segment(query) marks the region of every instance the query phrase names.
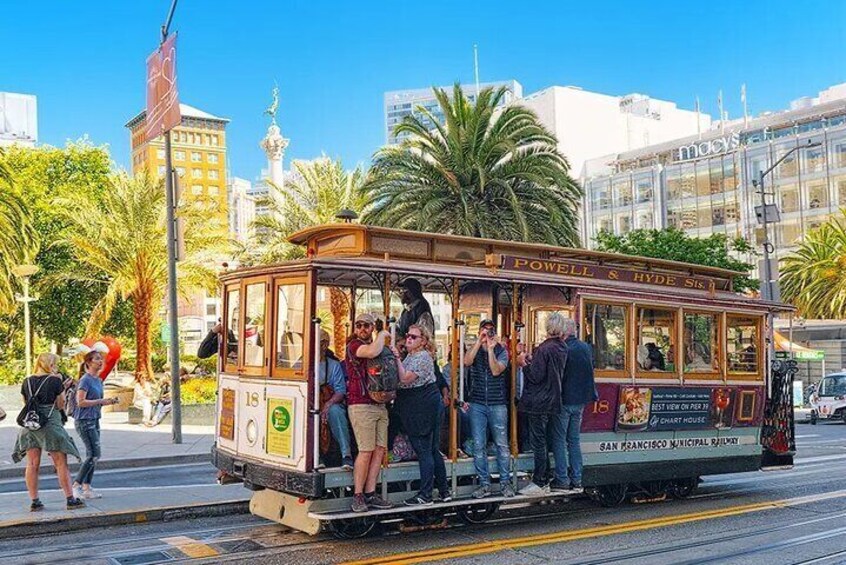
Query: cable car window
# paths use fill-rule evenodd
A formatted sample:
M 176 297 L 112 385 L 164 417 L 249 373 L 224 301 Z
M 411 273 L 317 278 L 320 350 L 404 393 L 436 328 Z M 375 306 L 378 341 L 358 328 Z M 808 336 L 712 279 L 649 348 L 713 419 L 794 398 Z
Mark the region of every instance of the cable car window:
M 728 369 L 729 373 L 759 373 L 759 333 L 760 319 L 752 317 L 727 316 L 727 349 Z
M 225 315 L 225 326 L 227 330 L 226 345 L 226 354 L 225 365 L 237 366 L 238 362 L 238 341 L 237 337 L 239 329 L 240 297 L 240 288 L 236 287 L 227 290 L 227 309 Z
M 586 303 L 584 310 L 584 322 L 585 340 L 593 346 L 595 365 L 598 370 L 624 371 L 626 367 L 626 360 L 627 356 L 626 345 L 627 306 L 610 304 Z
M 254 367 L 264 367 L 265 327 L 265 313 L 266 283 L 262 282 L 246 285 L 244 340 L 244 365 Z
M 339 358 L 343 358 L 345 354 L 345 344 L 350 332 L 350 316 L 351 302 L 349 289 L 335 286 L 317 286 L 316 314 L 322 321 L 322 328 L 328 332 L 330 337 L 330 350 Z
M 567 318 L 571 318 L 571 312 L 568 310 L 542 309 L 538 309 L 533 312 L 532 324 L 532 348 L 539 346 L 546 338 L 546 324 L 549 317 L 554 313 L 558 313 Z
M 279 284 L 277 288 L 276 346 L 276 354 L 275 367 L 285 369 L 298 369 L 303 367 L 303 340 L 305 316 L 305 284 Z
M 719 314 L 700 313 L 684 312 L 683 339 L 684 373 L 714 373 L 720 371 L 718 356 L 719 347 L 718 340 Z
M 637 367 L 638 371 L 655 372 L 676 372 L 675 362 L 676 322 L 676 310 L 638 307 L 637 312 L 637 330 L 638 342 L 636 354 Z

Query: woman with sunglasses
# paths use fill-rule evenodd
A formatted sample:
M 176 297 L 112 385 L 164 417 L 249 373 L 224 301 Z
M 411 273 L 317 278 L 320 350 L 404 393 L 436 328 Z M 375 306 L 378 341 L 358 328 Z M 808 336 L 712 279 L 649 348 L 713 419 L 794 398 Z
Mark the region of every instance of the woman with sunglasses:
M 436 383 L 432 338 L 427 328 L 416 324 L 410 326 L 405 337 L 407 355 L 398 365 L 400 382 L 396 400 L 396 412 L 400 417 L 404 428 L 417 455 L 420 471 L 420 486 L 418 494 L 406 500 L 405 504 L 411 506 L 430 506 L 433 502 L 433 486 L 436 481 L 442 502 L 449 502 L 452 498 L 448 488 L 444 461 L 439 449 L 440 426 L 443 407 Z M 393 351 L 399 360 L 400 356 L 399 352 L 394 346 Z

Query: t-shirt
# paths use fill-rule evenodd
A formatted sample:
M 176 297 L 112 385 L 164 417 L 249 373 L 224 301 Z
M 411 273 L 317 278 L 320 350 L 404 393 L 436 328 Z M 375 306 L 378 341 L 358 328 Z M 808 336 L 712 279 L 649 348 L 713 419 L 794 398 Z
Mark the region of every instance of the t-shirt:
M 103 382 L 99 377 L 90 375 L 86 373 L 80 380 L 77 386 L 77 391 L 85 391 L 85 399 L 90 400 L 98 400 L 103 398 L 104 391 Z M 94 419 L 99 419 L 101 416 L 101 405 L 96 406 L 82 407 L 78 406 L 74 412 L 73 416 L 75 420 Z
M 403 361 L 403 365 L 406 370 L 416 374 L 417 378 L 410 383 L 405 384 L 400 381 L 398 387 L 402 389 L 407 389 L 420 387 L 437 381 L 434 370 L 434 363 L 431 355 L 428 351 L 422 350 L 417 352 L 408 354 Z
M 328 383 L 334 393 L 346 394 L 346 381 L 343 369 L 339 361 L 327 357 L 325 361 L 321 361 L 318 366 L 318 379 L 320 387 L 327 383 L 327 371 L 328 373 Z
M 29 390 L 31 386 L 32 395 L 36 395 L 36 403 L 39 405 L 53 405 L 57 397 L 61 395 L 64 391 L 61 377 L 56 375 L 33 375 L 24 380 L 21 386 L 21 393 L 26 400 L 30 399 Z
M 349 341 L 347 348 L 347 354 L 344 360 L 348 381 L 347 386 L 347 401 L 348 405 L 364 404 L 374 404 L 367 392 L 366 377 L 367 363 L 367 359 L 355 356 L 358 348 L 365 344 L 359 338 L 354 338 Z

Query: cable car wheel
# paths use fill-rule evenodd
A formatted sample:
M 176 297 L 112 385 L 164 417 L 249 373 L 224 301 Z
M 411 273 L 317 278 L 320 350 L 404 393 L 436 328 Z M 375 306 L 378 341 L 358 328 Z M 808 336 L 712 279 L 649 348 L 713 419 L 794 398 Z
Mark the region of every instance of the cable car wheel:
M 601 506 L 609 508 L 618 506 L 625 501 L 628 490 L 627 484 L 613 484 L 596 487 L 594 497 L 595 499 Z
M 459 509 L 457 511 L 458 517 L 465 523 L 471 525 L 484 523 L 486 521 L 498 510 L 500 504 L 496 502 L 491 503 L 476 505 Z
M 407 519 L 412 525 L 425 526 L 432 526 L 440 524 L 444 521 L 445 512 L 444 509 L 439 509 L 427 509 L 412 513 Z
M 363 517 L 361 518 L 354 518 L 333 520 L 329 522 L 329 527 L 334 536 L 339 539 L 350 540 L 364 537 L 371 533 L 378 521 L 371 517 Z
M 699 480 L 697 476 L 691 478 L 677 479 L 670 482 L 668 493 L 675 498 L 682 499 L 689 497 L 694 491 L 698 485 Z

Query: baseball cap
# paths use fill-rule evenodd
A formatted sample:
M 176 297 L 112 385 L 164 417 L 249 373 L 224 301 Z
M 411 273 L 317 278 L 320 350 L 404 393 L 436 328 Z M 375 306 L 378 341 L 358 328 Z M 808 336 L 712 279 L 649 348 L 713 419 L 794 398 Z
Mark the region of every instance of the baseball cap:
M 481 328 L 487 325 L 494 326 L 496 326 L 495 325 L 492 319 L 482 319 L 479 325 L 480 329 Z
M 319 334 L 320 342 L 326 341 L 330 341 L 330 337 L 329 333 L 325 330 L 321 328 Z
M 361 322 L 369 324 L 374 327 L 376 319 L 372 314 L 364 312 L 366 313 L 361 313 L 356 316 L 355 321 L 356 323 Z

